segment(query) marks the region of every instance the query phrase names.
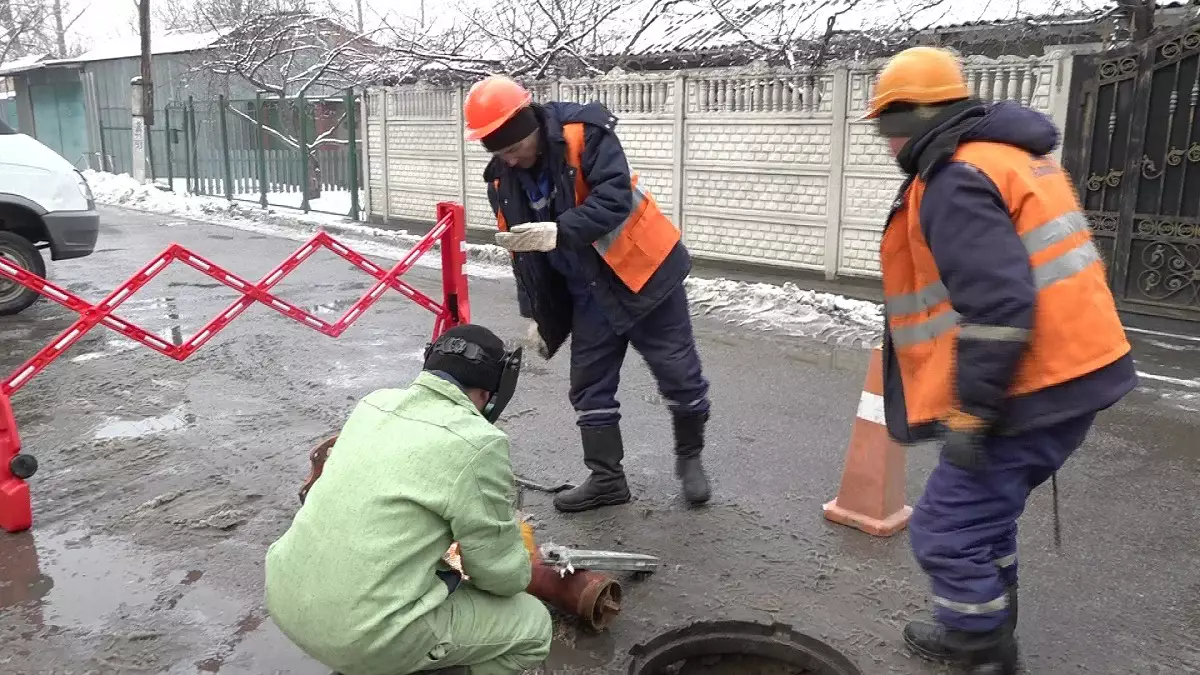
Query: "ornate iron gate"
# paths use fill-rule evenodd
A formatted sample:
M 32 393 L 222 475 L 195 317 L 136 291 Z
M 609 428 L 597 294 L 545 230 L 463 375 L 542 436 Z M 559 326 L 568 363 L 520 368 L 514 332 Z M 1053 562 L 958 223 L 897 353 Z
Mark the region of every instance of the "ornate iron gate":
M 1200 321 L 1200 23 L 1123 49 L 1075 57 L 1069 118 L 1065 132 L 1064 163 L 1073 175 L 1095 238 L 1108 266 L 1111 286 L 1122 310 Z

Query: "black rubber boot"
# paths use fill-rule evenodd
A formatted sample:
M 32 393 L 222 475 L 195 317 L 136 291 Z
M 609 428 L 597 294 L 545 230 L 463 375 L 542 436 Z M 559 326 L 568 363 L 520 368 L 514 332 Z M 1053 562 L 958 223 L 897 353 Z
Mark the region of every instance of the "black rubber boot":
M 1018 583 L 1015 582 L 1006 587 L 1006 593 L 1008 600 L 1008 616 L 1006 625 L 1011 632 L 1015 635 L 1018 621 Z
M 601 507 L 628 503 L 631 497 L 621 464 L 623 457 L 623 445 L 619 425 L 600 427 L 580 427 L 585 465 L 592 471 L 587 479 L 577 487 L 557 494 L 553 500 L 556 510 L 569 513 L 585 511 Z
M 676 475 L 680 479 L 684 498 L 691 505 L 705 504 L 711 498 L 711 488 L 703 467 L 701 456 L 704 446 L 704 430 L 709 417 L 708 412 L 697 415 L 674 415 L 673 420 L 674 432 L 676 444 Z
M 1014 675 L 1018 672 L 1019 654 L 1017 642 L 1008 622 L 996 630 L 985 633 L 969 633 L 948 629 L 937 622 L 912 621 L 906 626 L 903 633 L 905 642 L 910 651 L 925 659 L 960 664 L 972 675 Z

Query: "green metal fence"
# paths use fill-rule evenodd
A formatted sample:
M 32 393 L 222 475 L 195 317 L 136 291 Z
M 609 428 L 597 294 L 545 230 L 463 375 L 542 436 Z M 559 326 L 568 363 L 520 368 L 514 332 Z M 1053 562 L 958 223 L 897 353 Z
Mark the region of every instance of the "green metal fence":
M 359 219 L 361 215 L 360 98 L 351 89 L 343 97 L 312 100 L 258 97 L 252 100 L 218 100 L 173 102 L 157 113 L 149 133 L 151 165 L 150 173 L 155 182 L 175 191 L 255 203 L 263 207 L 278 207 L 337 214 Z M 101 111 L 101 136 L 110 171 L 128 171 L 132 137 L 128 121 L 110 119 Z

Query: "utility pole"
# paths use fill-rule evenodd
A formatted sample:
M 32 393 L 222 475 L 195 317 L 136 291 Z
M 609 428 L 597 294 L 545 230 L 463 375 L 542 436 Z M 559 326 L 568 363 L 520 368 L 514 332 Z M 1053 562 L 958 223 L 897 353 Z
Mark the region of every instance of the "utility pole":
M 364 0 L 356 0 L 357 20 L 357 30 L 361 36 L 364 32 L 363 1 Z
M 153 124 L 154 105 L 151 60 L 150 0 L 138 0 L 139 24 L 141 52 L 140 75 L 131 81 L 132 143 L 132 164 L 133 178 L 145 183 L 149 172 L 148 141 L 148 130 Z

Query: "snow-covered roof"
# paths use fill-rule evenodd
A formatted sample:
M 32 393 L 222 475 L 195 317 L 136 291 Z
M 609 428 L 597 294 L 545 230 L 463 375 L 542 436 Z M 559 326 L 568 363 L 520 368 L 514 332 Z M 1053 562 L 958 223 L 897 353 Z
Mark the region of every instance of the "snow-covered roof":
M 0 65 L 0 76 L 8 76 L 35 69 L 42 67 L 49 54 L 43 53 L 24 57 L 5 62 Z
M 214 45 L 226 31 L 215 31 L 193 32 L 174 31 L 161 34 L 151 34 L 151 51 L 153 55 L 160 55 L 191 52 L 205 49 Z M 141 53 L 140 37 L 132 36 L 110 40 L 94 47 L 80 56 L 62 60 L 63 63 L 79 63 L 139 57 Z
M 914 10 L 912 0 L 863 0 L 847 12 L 844 1 L 814 2 L 810 0 L 691 0 L 675 5 L 655 21 L 637 40 L 630 51 L 635 54 L 706 50 L 732 46 L 752 41 L 770 43 L 785 35 L 797 38 L 818 36 L 824 33 L 828 19 L 836 15 L 836 31 L 922 30 L 960 25 L 983 24 L 1026 17 L 1069 16 L 1102 12 L 1117 4 L 1112 0 L 1023 0 L 1019 3 L 1000 1 L 930 3 L 933 7 Z M 626 20 L 640 22 L 639 7 L 635 5 L 628 10 Z M 724 11 L 714 11 L 713 5 L 724 6 Z

